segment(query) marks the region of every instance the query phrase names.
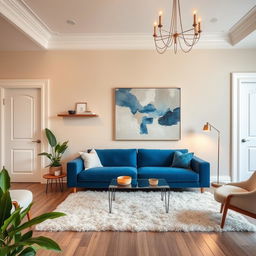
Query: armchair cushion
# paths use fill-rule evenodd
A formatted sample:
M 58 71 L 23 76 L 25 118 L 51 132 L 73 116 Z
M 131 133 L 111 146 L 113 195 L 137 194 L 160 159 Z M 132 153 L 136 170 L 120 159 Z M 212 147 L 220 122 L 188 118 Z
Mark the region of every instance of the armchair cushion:
M 230 185 L 225 185 L 220 187 L 215 190 L 214 195 L 215 200 L 221 203 L 225 203 L 226 198 L 231 194 L 247 193 L 248 193 L 248 191 L 242 188 Z
M 33 195 L 31 191 L 27 190 L 10 190 L 10 193 L 11 199 L 13 202 L 17 202 L 20 207 L 22 208 L 26 208 L 28 207 L 31 202 L 32 204 L 33 199 Z

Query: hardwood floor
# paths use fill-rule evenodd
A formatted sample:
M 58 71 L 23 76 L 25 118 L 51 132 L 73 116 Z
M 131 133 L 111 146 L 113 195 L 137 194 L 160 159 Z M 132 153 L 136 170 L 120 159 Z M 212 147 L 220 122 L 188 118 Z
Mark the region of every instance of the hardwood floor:
M 185 255 L 192 256 L 200 256 L 204 255 L 211 256 L 222 256 L 226 255 L 235 256 L 239 256 L 246 255 L 251 256 L 256 255 L 256 234 L 251 232 L 233 232 L 213 233 L 191 232 L 187 233 L 177 232 L 164 232 L 160 233 L 152 232 L 140 232 L 136 233 L 126 232 L 39 232 L 35 231 L 35 236 L 43 235 L 52 238 L 59 243 L 62 249 L 62 253 L 57 253 L 44 250 L 40 251 L 37 255 L 62 255 L 69 256 L 73 255 L 80 256 L 154 256 L 164 256 L 168 255 L 175 256 L 181 256 Z M 34 196 L 34 204 L 31 213 L 32 217 L 55 209 L 57 205 L 63 201 L 69 195 L 69 190 L 66 189 L 63 193 L 59 192 L 51 192 L 45 195 L 45 185 L 36 183 L 12 183 L 12 189 L 28 189 L 32 191 Z M 250 221 L 256 222 L 251 218 Z

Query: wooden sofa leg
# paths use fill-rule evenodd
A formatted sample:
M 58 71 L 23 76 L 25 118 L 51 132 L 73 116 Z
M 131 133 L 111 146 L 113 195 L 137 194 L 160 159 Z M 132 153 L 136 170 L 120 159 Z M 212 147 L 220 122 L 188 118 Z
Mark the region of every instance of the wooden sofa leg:
M 201 187 L 200 189 L 201 193 L 204 193 L 205 189 L 206 188 Z
M 221 204 L 220 213 L 224 212 L 223 211 L 224 204 Z
M 221 221 L 221 228 L 223 228 L 224 227 L 227 214 L 228 210 L 228 204 L 225 204 L 224 207 L 224 209 Z
M 73 188 L 72 189 L 72 193 L 76 193 L 77 192 L 77 188 L 75 187 Z

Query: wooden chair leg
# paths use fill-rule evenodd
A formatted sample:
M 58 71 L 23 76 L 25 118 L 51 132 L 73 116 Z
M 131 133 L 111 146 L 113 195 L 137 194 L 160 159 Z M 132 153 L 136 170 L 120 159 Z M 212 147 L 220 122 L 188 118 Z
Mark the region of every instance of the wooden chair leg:
M 221 204 L 220 213 L 224 212 L 223 211 L 224 204 Z
M 228 210 L 228 204 L 225 204 L 224 207 L 224 209 L 221 221 L 221 228 L 223 228 L 224 227 L 227 214 Z
M 29 211 L 27 214 L 28 221 L 32 220 L 31 219 L 31 216 Z
M 76 193 L 77 192 L 77 188 L 75 187 L 73 188 L 72 189 L 72 193 Z
M 201 193 L 204 193 L 205 189 L 206 188 L 201 187 L 200 189 Z

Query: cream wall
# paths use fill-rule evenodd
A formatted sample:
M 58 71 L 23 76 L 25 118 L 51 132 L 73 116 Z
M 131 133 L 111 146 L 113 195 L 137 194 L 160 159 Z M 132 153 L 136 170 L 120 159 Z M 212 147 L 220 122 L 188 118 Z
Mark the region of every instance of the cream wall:
M 171 52 L 161 56 L 154 51 L 80 51 L 16 52 L 0 52 L 0 79 L 50 79 L 50 127 L 56 134 L 59 140 L 69 140 L 69 149 L 65 156 L 67 160 L 72 158 L 81 150 L 92 147 L 101 148 L 188 148 L 202 158 L 211 162 L 212 166 L 212 175 L 215 175 L 217 153 L 215 133 L 206 134 L 200 129 L 207 120 L 221 130 L 221 175 L 230 175 L 230 72 L 245 72 L 256 71 L 256 49 L 253 50 L 195 50 L 188 54 L 179 53 L 175 55 Z M 114 141 L 113 136 L 113 121 L 114 117 L 113 88 L 118 87 L 152 87 L 174 86 L 182 88 L 182 139 L 178 141 L 134 141 Z M 81 101 L 88 101 L 89 109 L 99 114 L 98 118 L 65 119 L 55 116 L 60 112 L 74 108 L 74 103 Z

